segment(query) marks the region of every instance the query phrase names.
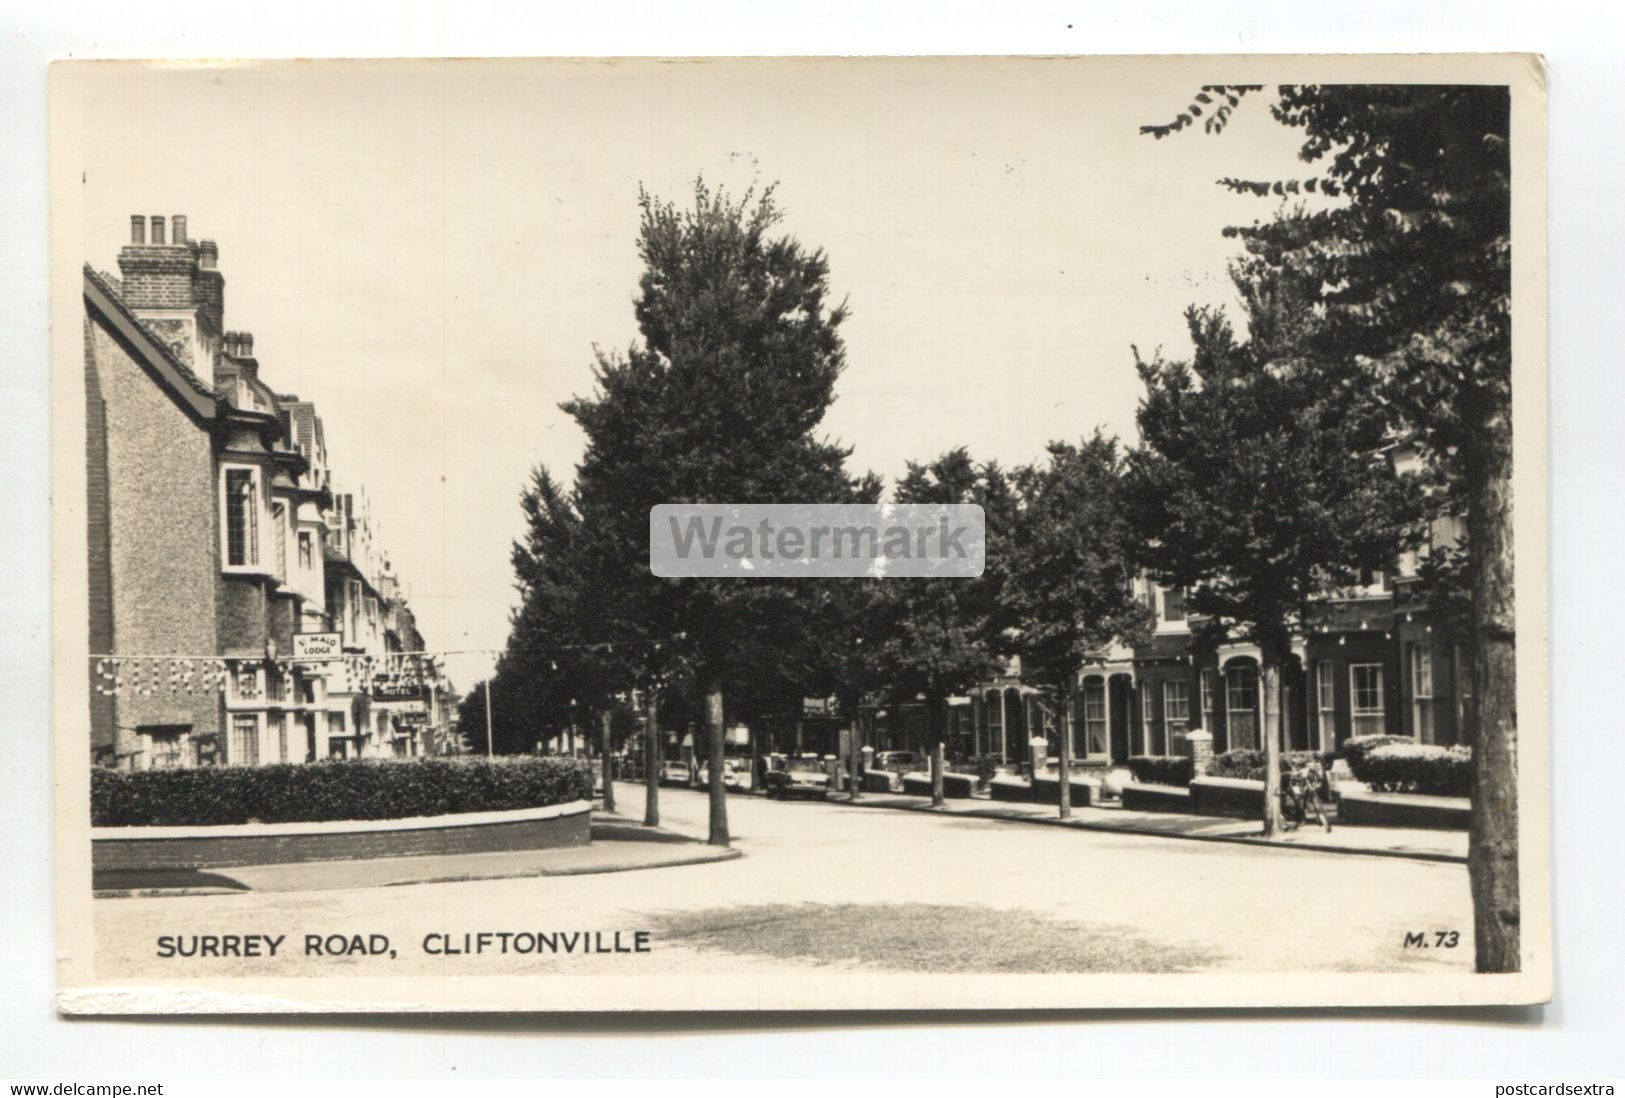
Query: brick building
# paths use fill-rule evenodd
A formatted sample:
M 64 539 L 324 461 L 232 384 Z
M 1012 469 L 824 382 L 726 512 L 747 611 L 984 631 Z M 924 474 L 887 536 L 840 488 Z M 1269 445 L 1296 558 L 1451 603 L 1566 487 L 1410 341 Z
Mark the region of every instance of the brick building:
M 1466 743 L 1471 690 L 1465 649 L 1449 618 L 1420 595 L 1418 567 L 1429 552 L 1456 545 L 1462 533 L 1458 519 L 1435 521 L 1426 546 L 1401 558 L 1393 571 L 1326 599 L 1315 621 L 1295 636 L 1291 658 L 1283 669 L 1282 713 L 1287 749 L 1334 751 L 1356 735 L 1391 734 L 1431 744 Z M 1258 647 L 1242 642 L 1203 646 L 1180 591 L 1167 589 L 1141 577 L 1135 590 L 1157 616 L 1153 635 L 1142 646 L 1115 646 L 1081 672 L 1072 717 L 1074 758 L 1085 768 L 1119 765 L 1134 755 L 1183 754 L 1186 733 L 1200 728 L 1213 734 L 1213 751 L 1261 747 L 1263 705 Z M 1027 739 L 1035 732 L 1045 738 L 1052 757 L 1062 728 L 1054 700 L 1021 683 L 1016 673 L 973 693 L 971 701 L 972 752 L 997 754 L 1014 763 L 1028 760 Z M 1395 458 L 1404 466 L 1415 458 L 1403 452 Z
M 160 217 L 132 217 L 131 240 L 118 256 L 119 277 L 85 267 L 83 277 L 87 432 L 91 745 L 96 762 L 128 768 L 308 761 L 333 755 L 417 754 L 446 721 L 433 700 L 445 687 L 430 664 L 389 660 L 390 653 L 421 652 L 422 640 L 388 562 L 352 535 L 351 497 L 333 493 L 322 421 L 311 402 L 277 392 L 262 377 L 251 334 L 224 328 L 224 283 L 215 242 L 189 240 L 184 216 Z M 296 635 L 341 633 L 347 660 L 315 662 L 295 657 Z M 387 684 L 400 694 L 407 669 L 424 681 L 413 706 L 387 702 L 371 715 L 371 698 Z M 376 609 L 367 632 L 347 625 L 353 579 Z

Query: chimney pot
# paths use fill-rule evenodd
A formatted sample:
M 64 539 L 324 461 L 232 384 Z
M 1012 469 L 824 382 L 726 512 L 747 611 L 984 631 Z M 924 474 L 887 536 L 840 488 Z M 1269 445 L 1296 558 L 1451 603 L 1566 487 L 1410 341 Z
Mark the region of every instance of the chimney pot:
M 142 215 L 131 215 L 131 245 L 145 245 L 146 218 Z
M 171 230 L 172 242 L 177 245 L 188 244 L 187 233 L 187 215 L 173 215 L 171 219 Z
M 240 334 L 243 351 L 243 357 L 253 357 L 253 337 L 251 333 L 244 332 Z
M 165 245 L 165 218 L 160 215 L 154 215 L 150 217 L 151 231 L 151 243 L 155 245 Z
M 218 249 L 215 241 L 206 239 L 199 242 L 198 246 L 200 267 L 207 269 L 213 269 L 217 266 Z

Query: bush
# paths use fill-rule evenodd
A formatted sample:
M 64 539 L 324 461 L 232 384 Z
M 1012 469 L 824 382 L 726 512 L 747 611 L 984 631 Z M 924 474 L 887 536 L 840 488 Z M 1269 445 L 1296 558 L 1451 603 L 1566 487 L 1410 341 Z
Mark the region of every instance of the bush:
M 1128 760 L 1130 769 L 1136 783 L 1175 786 L 1188 786 L 1192 777 L 1191 759 L 1185 756 L 1133 756 Z
M 1350 768 L 1355 778 L 1369 785 L 1374 792 L 1411 793 L 1457 797 L 1470 797 L 1473 778 L 1471 748 L 1461 746 L 1425 745 L 1406 740 L 1371 747 L 1349 758 Z
M 1379 747 L 1396 744 L 1409 744 L 1415 742 L 1408 737 L 1380 734 L 1354 737 L 1345 742 L 1341 750 L 1342 755 L 1348 763 L 1351 772 L 1361 765 L 1366 754 Z
M 515 757 L 497 760 L 473 759 L 355 760 L 261 766 L 135 771 L 91 770 L 92 826 L 181 826 L 386 819 L 531 808 L 592 799 L 590 762 L 565 758 Z
M 987 754 L 970 757 L 965 766 L 966 772 L 975 774 L 980 784 L 986 786 L 997 774 L 1002 761 L 999 756 Z
M 1208 772 L 1209 777 L 1244 779 L 1263 781 L 1265 777 L 1266 753 L 1261 749 L 1236 749 L 1215 756 Z M 1313 762 L 1319 762 L 1323 770 L 1330 770 L 1330 761 L 1334 756 L 1330 753 L 1323 754 L 1310 751 L 1288 751 L 1281 754 L 1281 768 L 1283 773 L 1289 770 L 1301 770 Z

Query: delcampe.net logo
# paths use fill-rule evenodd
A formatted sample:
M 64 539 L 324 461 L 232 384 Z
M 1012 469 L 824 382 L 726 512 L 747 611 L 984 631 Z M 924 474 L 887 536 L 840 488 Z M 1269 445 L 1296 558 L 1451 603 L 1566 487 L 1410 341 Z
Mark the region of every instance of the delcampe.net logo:
M 650 571 L 664 578 L 919 578 L 973 578 L 981 575 L 985 566 L 986 540 L 984 511 L 977 504 L 661 504 L 650 509 Z

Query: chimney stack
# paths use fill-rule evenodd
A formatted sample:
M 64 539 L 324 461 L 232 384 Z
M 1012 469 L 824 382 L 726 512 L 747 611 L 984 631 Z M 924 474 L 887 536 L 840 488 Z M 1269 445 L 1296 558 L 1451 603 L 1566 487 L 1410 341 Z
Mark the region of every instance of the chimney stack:
M 161 215 L 154 215 L 150 217 L 151 231 L 151 244 L 156 245 L 165 245 L 165 218 Z
M 216 268 L 218 257 L 218 250 L 216 241 L 206 239 L 198 242 L 199 267 L 205 270 L 211 270 Z
M 172 242 L 177 245 L 183 245 L 188 243 L 187 236 L 187 220 L 186 215 L 173 215 L 171 219 L 172 235 Z
M 241 342 L 241 356 L 247 358 L 253 357 L 253 337 L 251 333 L 243 332 L 238 334 Z
M 139 246 L 145 244 L 146 218 L 142 215 L 131 215 L 131 235 L 130 244 Z

